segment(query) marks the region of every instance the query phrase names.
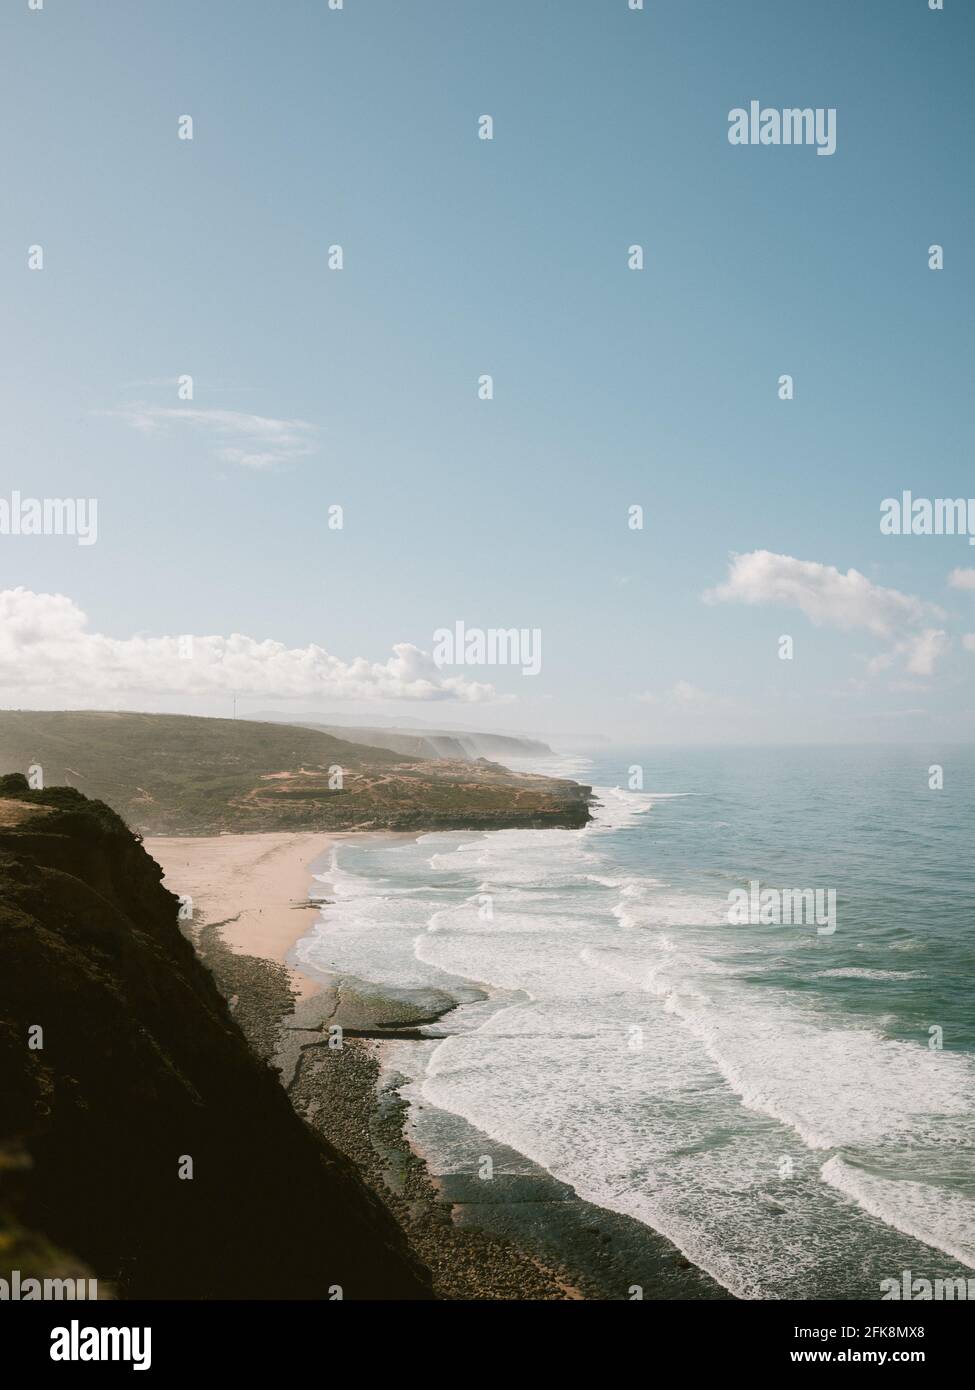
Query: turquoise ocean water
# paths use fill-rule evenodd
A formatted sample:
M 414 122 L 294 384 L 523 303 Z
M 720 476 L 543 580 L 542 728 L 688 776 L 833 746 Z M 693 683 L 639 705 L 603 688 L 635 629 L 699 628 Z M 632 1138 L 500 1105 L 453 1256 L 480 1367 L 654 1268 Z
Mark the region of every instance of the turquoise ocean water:
M 753 1298 L 879 1298 L 886 1278 L 965 1276 L 975 1267 L 975 899 L 975 750 L 871 746 L 857 749 L 651 749 L 552 760 L 534 767 L 591 781 L 600 802 L 593 825 L 581 831 L 455 832 L 339 845 L 327 878 L 335 901 L 297 951 L 307 964 L 431 1003 L 457 1001 L 422 1043 L 393 1043 L 390 1063 L 407 1075 L 414 1139 L 444 1169 L 475 1171 L 478 1155 L 456 1141 L 455 1115 L 572 1185 L 581 1197 L 659 1230 L 734 1295 Z M 836 932 L 809 925 L 730 925 L 728 893 L 756 881 L 764 888 L 835 891 Z M 944 789 L 929 789 L 929 766 L 944 768 Z M 629 790 L 633 766 L 642 767 L 643 790 Z

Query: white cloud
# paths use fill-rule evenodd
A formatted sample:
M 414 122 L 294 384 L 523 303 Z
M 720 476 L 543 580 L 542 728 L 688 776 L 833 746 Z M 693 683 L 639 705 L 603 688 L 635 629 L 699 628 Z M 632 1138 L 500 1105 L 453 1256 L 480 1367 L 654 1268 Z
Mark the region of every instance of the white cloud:
M 708 704 L 713 702 L 716 697 L 710 693 L 684 680 L 678 680 L 670 690 L 662 694 L 647 692 L 635 696 L 637 702 L 651 704 L 666 704 L 682 706 Z
M 925 676 L 932 674 L 937 660 L 948 651 L 949 639 L 943 630 L 929 628 L 916 635 L 896 644 L 895 651 L 904 656 L 907 671 L 912 675 Z
M 672 693 L 675 700 L 683 704 L 697 704 L 709 702 L 713 697 L 707 692 L 684 680 L 680 680 L 674 685 Z
M 965 634 L 962 638 L 962 646 L 968 651 L 975 652 L 975 634 Z
M 704 594 L 706 602 L 739 602 L 747 604 L 779 604 L 800 609 L 814 625 L 847 631 L 863 629 L 880 638 L 895 639 L 891 649 L 873 659 L 868 668 L 874 671 L 886 669 L 898 655 L 904 659 L 908 671 L 917 675 L 930 675 L 936 659 L 946 651 L 950 641 L 942 630 L 928 626 L 917 632 L 904 633 L 904 628 L 914 628 L 931 619 L 945 616 L 940 608 L 897 590 L 876 585 L 854 568 L 844 573 L 834 567 L 762 550 L 732 557 L 727 581 Z
M 895 643 L 890 651 L 877 655 L 867 663 L 867 669 L 873 674 L 890 669 L 897 657 L 903 658 L 906 669 L 912 675 L 927 676 L 932 674 L 936 660 L 947 651 L 950 644 L 945 631 L 937 629 L 926 629 Z
M 53 696 L 139 694 L 196 696 L 229 693 L 282 697 L 316 695 L 338 698 L 476 702 L 497 698 L 493 687 L 459 677 L 444 678 L 430 655 L 411 644 L 395 644 L 392 656 L 384 664 L 357 658 L 345 663 L 314 644 L 299 649 L 242 635 L 193 637 L 189 646 L 184 636 L 114 638 L 88 631 L 88 618 L 72 600 L 61 594 L 40 594 L 21 588 L 0 591 L 0 682 L 22 692 L 38 690 Z
M 230 463 L 259 470 L 275 468 L 315 453 L 317 430 L 314 425 L 298 419 L 286 420 L 229 410 L 135 405 L 121 410 L 106 413 L 122 419 L 141 433 L 151 434 L 175 427 L 191 428 L 209 437 L 218 458 Z
M 856 570 L 850 569 L 844 574 L 834 567 L 763 551 L 731 556 L 728 581 L 705 594 L 706 602 L 735 601 L 751 604 L 778 603 L 799 608 L 816 626 L 831 626 L 846 630 L 864 628 L 879 636 L 888 636 L 904 622 L 914 623 L 922 620 L 926 614 L 941 615 L 940 610 L 900 591 L 877 586 Z
M 948 582 L 949 587 L 961 590 L 975 590 L 975 568 L 956 567 L 949 575 Z

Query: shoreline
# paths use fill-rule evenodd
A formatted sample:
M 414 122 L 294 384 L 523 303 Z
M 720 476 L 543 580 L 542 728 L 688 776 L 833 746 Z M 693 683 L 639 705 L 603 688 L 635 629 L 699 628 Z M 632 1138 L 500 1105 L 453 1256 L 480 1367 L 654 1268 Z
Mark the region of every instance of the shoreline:
M 234 953 L 263 958 L 285 967 L 297 999 L 309 998 L 321 989 L 321 982 L 290 964 L 289 954 L 312 925 L 307 913 L 320 911 L 319 902 L 325 899 L 325 885 L 315 882 L 317 867 L 348 832 L 258 832 L 201 837 L 155 836 L 144 838 L 144 849 L 164 869 L 163 886 L 192 899 L 192 932 L 195 945 L 203 928 L 219 927 L 222 940 Z
M 485 1185 L 476 1170 L 438 1172 L 411 1132 L 409 1104 L 400 1092 L 411 1080 L 397 1068 L 394 1049 L 436 1041 L 423 1027 L 438 1021 L 447 1036 L 454 999 L 409 999 L 376 983 L 318 972 L 307 974 L 293 965 L 295 945 L 310 931 L 327 900 L 326 857 L 340 840 L 364 834 L 389 837 L 394 831 L 272 832 L 204 837 L 146 837 L 145 849 L 163 868 L 167 887 L 194 900 L 190 937 L 255 1051 L 274 1068 L 297 1113 L 346 1157 L 395 1218 L 416 1256 L 432 1272 L 436 1299 L 530 1301 L 665 1299 L 722 1299 L 732 1297 L 653 1228 L 580 1199 L 572 1187 L 460 1118 L 443 1113 L 464 1152 L 492 1158 L 493 1179 Z

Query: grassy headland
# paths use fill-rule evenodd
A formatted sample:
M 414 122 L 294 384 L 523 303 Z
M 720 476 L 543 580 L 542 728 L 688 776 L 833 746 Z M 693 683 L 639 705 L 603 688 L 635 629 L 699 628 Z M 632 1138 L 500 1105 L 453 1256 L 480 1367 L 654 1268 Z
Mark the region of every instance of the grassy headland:
M 24 772 L 33 764 L 42 766 L 45 785 L 66 784 L 109 804 L 139 833 L 165 835 L 255 831 L 380 829 L 410 830 L 578 827 L 589 821 L 589 788 L 567 780 L 515 773 L 487 760 L 422 759 L 342 739 L 324 731 L 288 725 L 174 715 L 89 711 L 0 711 L 0 772 Z

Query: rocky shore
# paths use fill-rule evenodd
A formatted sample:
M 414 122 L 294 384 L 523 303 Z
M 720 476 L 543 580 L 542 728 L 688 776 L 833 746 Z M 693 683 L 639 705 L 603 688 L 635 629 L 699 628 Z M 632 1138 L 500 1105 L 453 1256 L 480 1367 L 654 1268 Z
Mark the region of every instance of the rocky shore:
M 571 1188 L 506 1147 L 467 1126 L 470 1151 L 492 1158 L 493 1180 L 482 1182 L 476 1173 L 437 1173 L 411 1143 L 407 1131 L 407 1107 L 399 1092 L 403 1080 L 383 1056 L 390 1044 L 430 1041 L 431 1016 L 365 986 L 356 990 L 346 981 L 327 984 L 312 997 L 296 998 L 285 966 L 230 951 L 216 925 L 201 932 L 200 949 L 222 992 L 234 1000 L 236 1017 L 255 1050 L 275 1067 L 296 1111 L 351 1163 L 396 1221 L 418 1261 L 430 1272 L 434 1298 L 452 1300 L 542 1300 L 721 1299 L 729 1296 L 662 1237 L 636 1222 L 583 1201 Z M 446 1015 L 431 1028 L 449 1029 Z

